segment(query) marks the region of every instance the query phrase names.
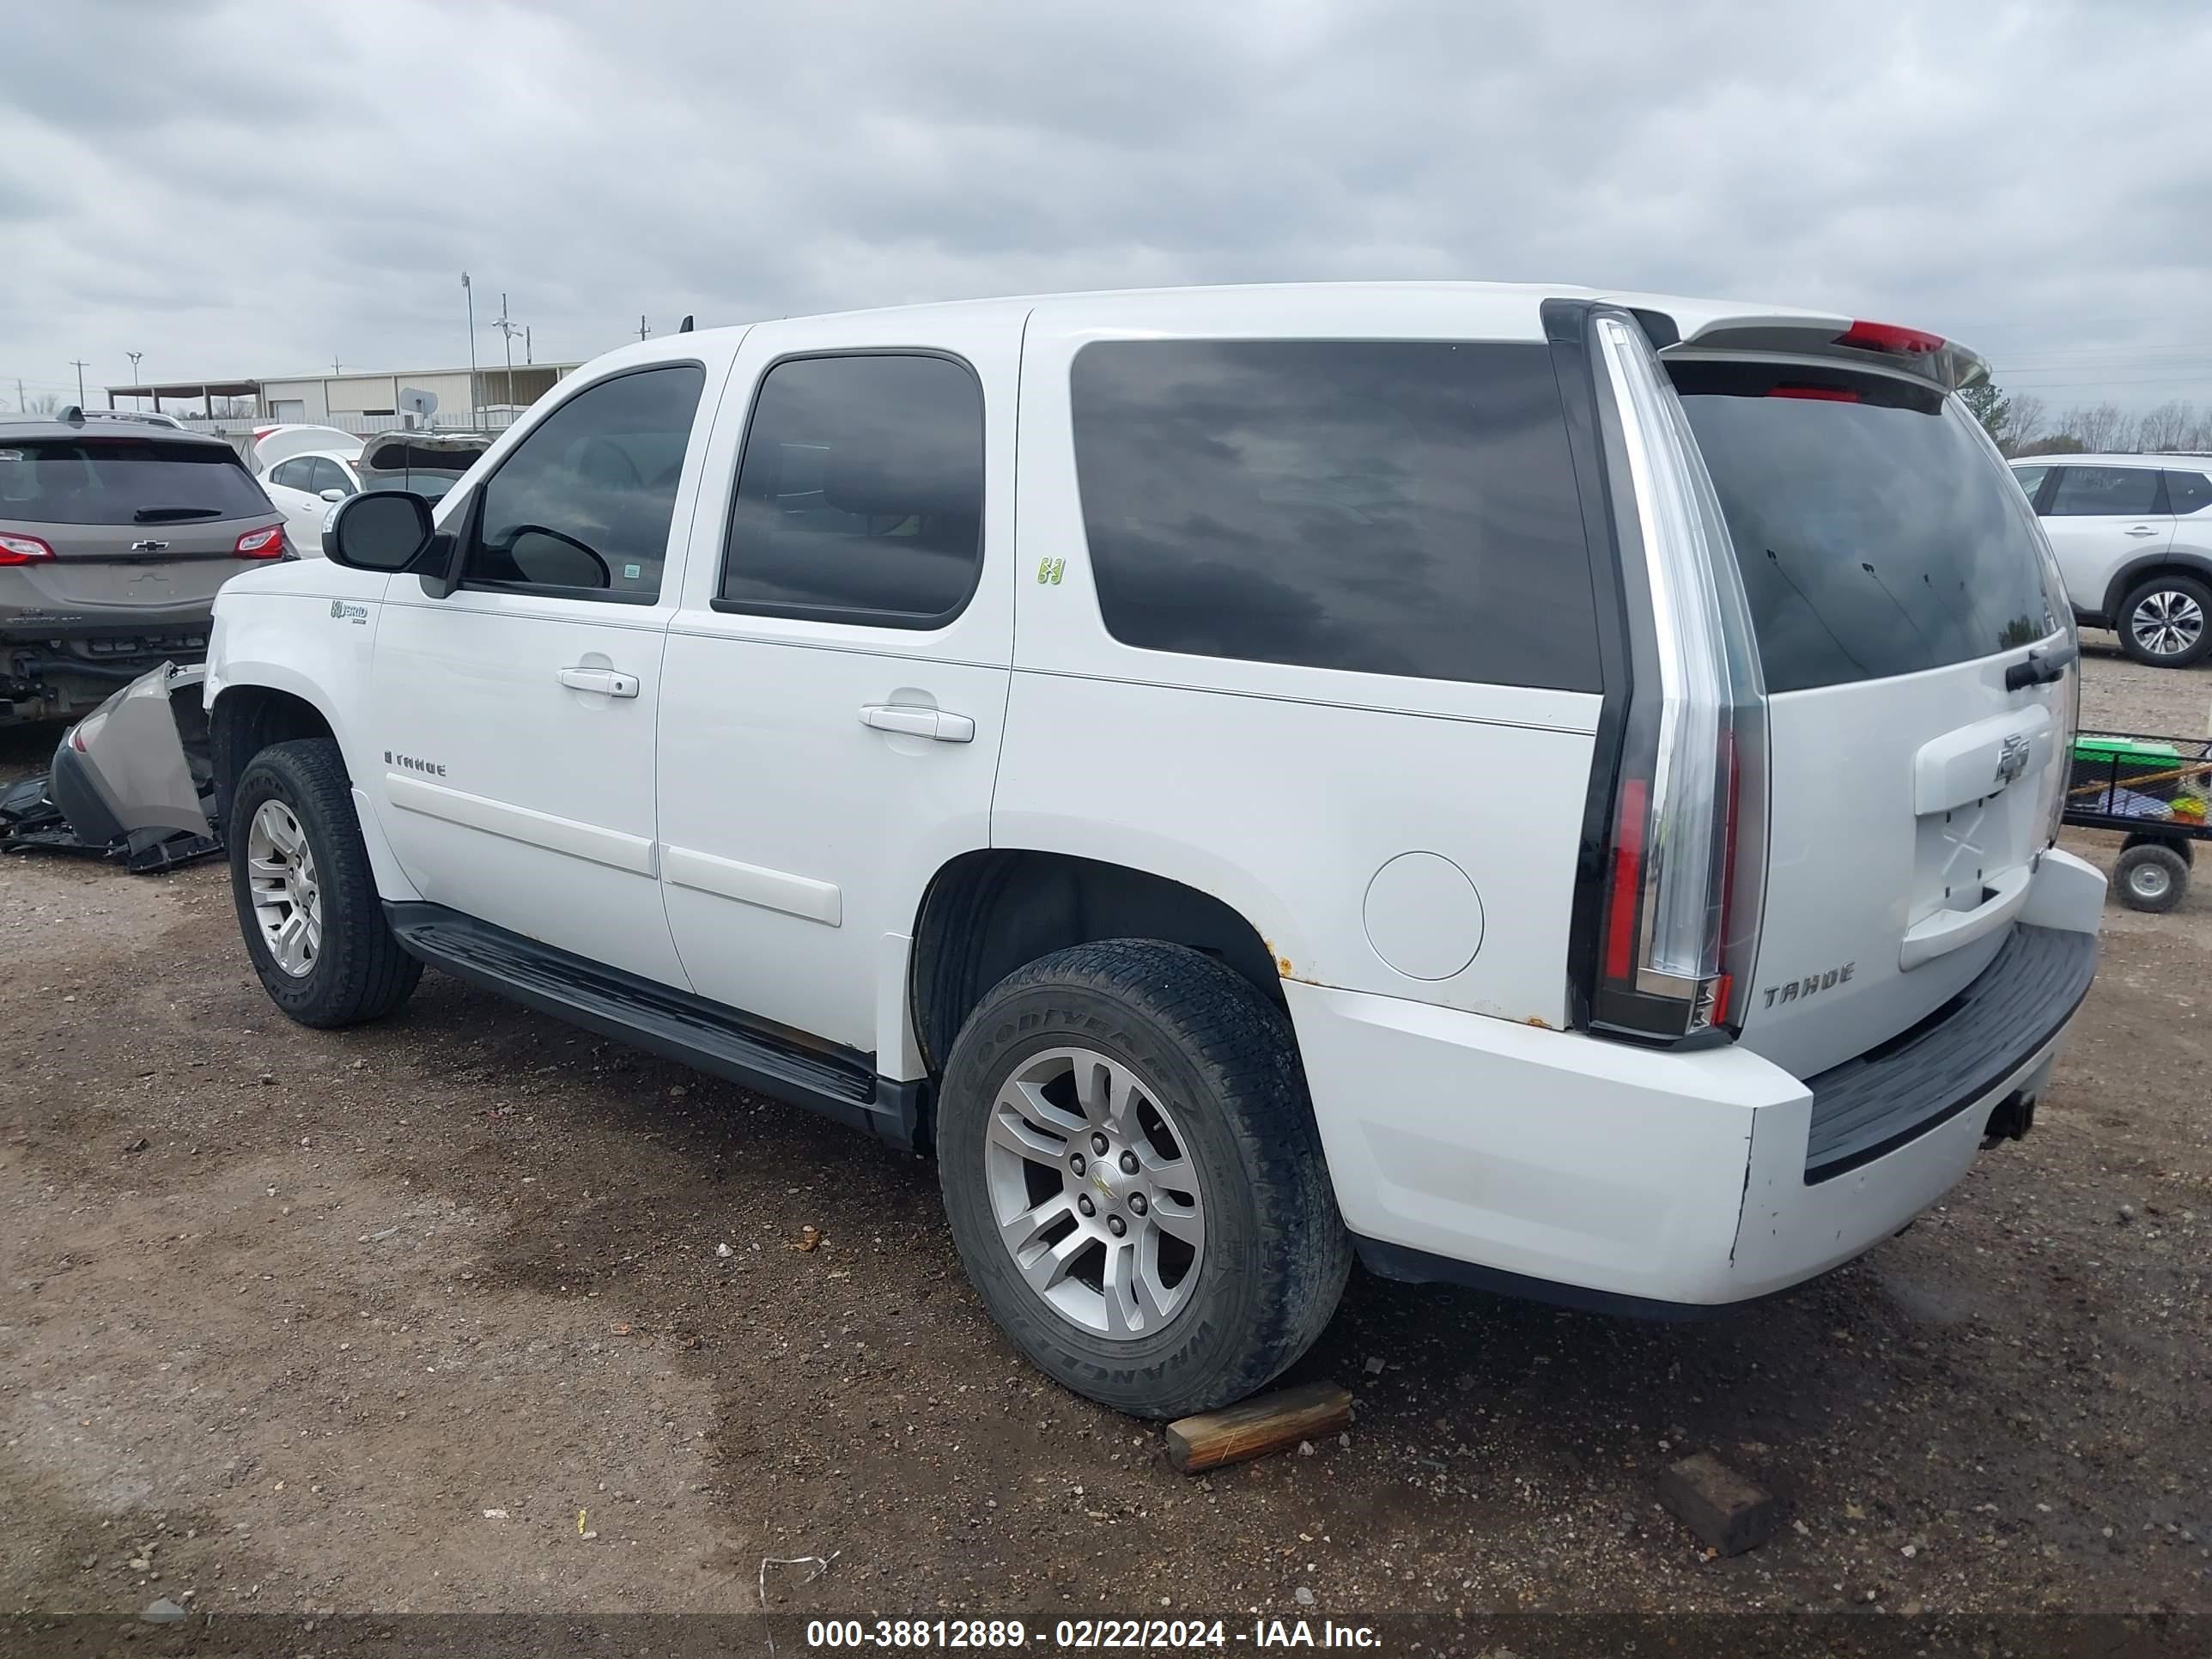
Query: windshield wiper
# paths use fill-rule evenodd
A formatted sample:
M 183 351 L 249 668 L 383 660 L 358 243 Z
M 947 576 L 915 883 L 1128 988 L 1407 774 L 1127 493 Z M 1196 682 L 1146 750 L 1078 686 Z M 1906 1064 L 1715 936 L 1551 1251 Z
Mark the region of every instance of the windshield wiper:
M 155 506 L 138 508 L 134 512 L 133 521 L 139 523 L 164 523 L 223 517 L 223 508 L 184 506 Z

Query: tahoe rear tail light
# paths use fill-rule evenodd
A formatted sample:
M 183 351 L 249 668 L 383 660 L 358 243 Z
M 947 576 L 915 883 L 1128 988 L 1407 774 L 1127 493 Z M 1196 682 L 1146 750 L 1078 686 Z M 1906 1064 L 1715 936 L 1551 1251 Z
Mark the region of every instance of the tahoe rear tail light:
M 1594 315 L 1595 356 L 1611 392 L 1620 507 L 1617 511 L 1625 582 L 1644 590 L 1644 604 L 1632 603 L 1632 677 L 1603 868 L 1605 884 L 1590 1002 L 1592 1025 L 1626 1035 L 1670 1041 L 1733 1028 L 1743 1003 L 1758 939 L 1767 853 L 1767 740 L 1764 690 L 1751 620 L 1723 512 L 1680 403 L 1641 327 L 1628 315 L 1601 310 Z
M 0 566 L 18 566 L 53 560 L 55 556 L 52 548 L 39 538 L 15 532 L 0 532 Z
M 287 551 L 284 527 L 282 524 L 246 532 L 239 537 L 234 550 L 234 557 L 252 560 L 266 560 L 282 558 Z

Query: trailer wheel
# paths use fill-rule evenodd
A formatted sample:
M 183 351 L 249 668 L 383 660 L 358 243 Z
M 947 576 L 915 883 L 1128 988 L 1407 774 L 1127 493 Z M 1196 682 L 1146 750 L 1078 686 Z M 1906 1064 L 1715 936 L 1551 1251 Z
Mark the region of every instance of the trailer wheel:
M 2157 842 L 2139 842 L 2124 848 L 2115 864 L 2115 876 L 2120 898 L 2128 907 L 2142 912 L 2162 913 L 2175 908 L 2185 892 L 2189 878 L 2189 861 L 2171 846 Z

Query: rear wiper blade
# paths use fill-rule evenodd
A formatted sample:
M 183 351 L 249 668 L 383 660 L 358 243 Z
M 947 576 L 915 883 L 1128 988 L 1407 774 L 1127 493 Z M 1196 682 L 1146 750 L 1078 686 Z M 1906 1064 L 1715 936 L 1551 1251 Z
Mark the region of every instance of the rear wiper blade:
M 221 518 L 224 513 L 223 509 L 204 507 L 178 506 L 143 507 L 135 511 L 132 520 L 138 523 L 160 523 Z

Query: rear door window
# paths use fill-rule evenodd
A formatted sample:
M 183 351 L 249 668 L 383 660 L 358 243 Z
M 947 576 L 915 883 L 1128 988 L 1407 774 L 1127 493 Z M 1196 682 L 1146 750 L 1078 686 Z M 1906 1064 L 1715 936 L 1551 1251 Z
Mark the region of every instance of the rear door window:
M 1768 691 L 1784 692 L 1902 675 L 1977 659 L 2043 639 L 2059 625 L 2033 512 L 1969 413 L 1937 391 L 1887 377 L 1783 365 L 1684 361 L 1669 365 L 1724 510 L 1755 624 Z
M 2169 471 L 2164 474 L 2168 497 L 2169 510 L 2176 515 L 2186 515 L 2201 512 L 2212 506 L 2212 479 L 2201 472 Z
M 34 523 L 89 525 L 179 524 L 267 515 L 272 510 L 265 494 L 227 446 L 104 435 L 81 439 L 9 440 L 0 436 L 0 518 Z
M 2070 465 L 2062 467 L 2047 517 L 2112 516 L 2140 516 L 2165 513 L 2160 502 L 2161 482 L 2160 471 L 2148 467 L 2104 467 Z
M 1562 406 L 1547 348 L 1540 344 L 1321 341 L 1093 343 L 1076 356 L 1072 383 L 1074 445 L 1086 538 L 1103 623 L 1117 641 L 1151 650 L 1371 673 L 1589 691 L 1601 689 L 1589 558 L 1574 484 Z
M 981 571 L 985 457 L 981 386 L 969 366 L 947 357 L 909 352 L 851 354 L 794 359 L 775 364 L 762 380 L 746 434 L 716 609 L 912 629 L 942 626 L 965 607 Z

